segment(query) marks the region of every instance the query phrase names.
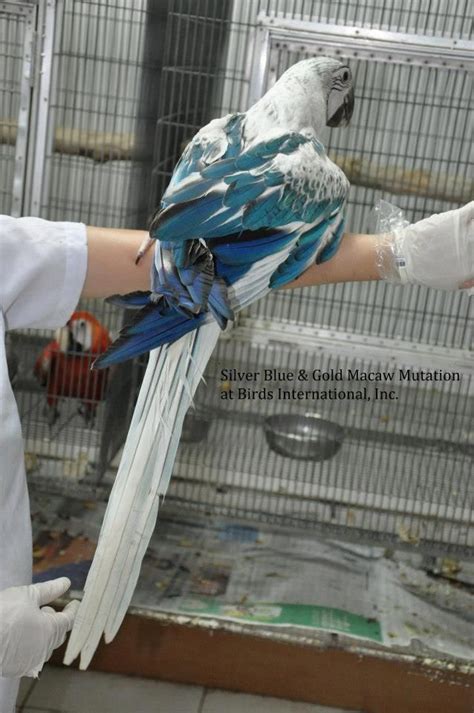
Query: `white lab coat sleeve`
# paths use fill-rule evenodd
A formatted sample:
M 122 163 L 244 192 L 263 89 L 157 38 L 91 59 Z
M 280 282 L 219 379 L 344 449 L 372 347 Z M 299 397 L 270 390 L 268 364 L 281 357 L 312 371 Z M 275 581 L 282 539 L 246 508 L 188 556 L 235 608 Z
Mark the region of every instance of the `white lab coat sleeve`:
M 64 325 L 77 305 L 85 280 L 87 268 L 87 238 L 85 225 L 71 222 L 52 222 L 37 218 L 16 218 L 0 215 L 0 309 L 3 313 L 6 330 L 31 327 L 38 328 L 56 328 Z
M 64 325 L 76 307 L 85 280 L 87 265 L 86 229 L 83 224 L 50 222 L 36 218 L 13 218 L 0 215 L 0 493 L 0 590 L 14 585 L 27 584 L 31 581 L 32 540 L 20 421 L 13 393 L 8 378 L 5 350 L 5 329 L 34 327 L 41 328 L 54 328 Z M 20 679 L 0 677 L 0 713 L 13 713 Z

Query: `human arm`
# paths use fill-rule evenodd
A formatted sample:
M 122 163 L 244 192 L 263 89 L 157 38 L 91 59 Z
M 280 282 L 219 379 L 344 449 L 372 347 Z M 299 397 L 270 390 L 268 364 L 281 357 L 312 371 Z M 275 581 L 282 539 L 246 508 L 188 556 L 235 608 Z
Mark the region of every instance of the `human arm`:
M 474 286 L 474 201 L 459 209 L 431 216 L 414 224 L 401 226 L 382 234 L 345 234 L 338 252 L 330 261 L 317 265 L 313 265 L 297 280 L 285 287 L 290 288 L 319 285 L 326 283 L 381 279 L 400 284 L 419 284 L 439 289 L 455 290 Z
M 57 327 L 66 322 L 79 297 L 101 297 L 149 289 L 151 262 L 154 256 L 154 250 L 148 251 L 137 266 L 134 259 L 147 231 L 96 227 L 70 223 L 52 223 L 31 218 L 15 219 L 0 215 L 0 239 L 3 231 L 14 231 L 29 253 L 28 262 L 22 258 L 22 252 L 10 238 L 1 245 L 4 264 L 10 267 L 4 274 L 5 300 L 0 293 L 0 306 L 6 314 L 9 328 L 26 326 Z M 374 235 L 346 233 L 336 254 L 331 260 L 318 265 L 314 264 L 299 278 L 282 289 L 286 289 L 340 282 L 387 279 L 393 282 L 407 282 L 445 289 L 471 286 L 474 276 L 473 256 L 474 242 L 472 225 L 474 206 L 473 201 L 463 208 L 433 216 L 417 223 L 388 233 Z M 405 268 L 400 270 L 400 255 L 405 259 Z
M 4 313 L 8 329 L 31 327 L 42 328 L 54 328 L 64 325 L 75 308 L 80 297 L 106 297 L 113 294 L 149 289 L 150 264 L 154 253 L 150 250 L 137 267 L 135 263 L 136 252 L 147 233 L 139 230 L 87 227 L 83 223 L 49 221 L 34 217 L 15 218 L 0 214 L 0 253 L 2 268 L 0 283 L 0 310 Z
M 338 251 L 331 260 L 320 264 L 314 264 L 310 267 L 296 280 L 282 288 L 289 289 L 333 283 L 374 280 L 381 279 L 377 266 L 377 236 L 368 234 L 361 234 L 345 233 Z
M 71 630 L 78 606 L 78 601 L 71 601 L 61 612 L 56 612 L 51 606 L 45 606 L 64 594 L 72 584 L 69 579 L 63 577 L 32 585 L 13 587 L 0 591 L 0 676 L 4 677 L 37 676 L 39 672 L 54 650 L 64 642 L 67 632 Z
M 135 261 L 137 252 L 144 238 L 149 234 L 145 231 L 87 226 L 87 270 L 84 284 L 82 290 L 82 297 L 92 297 L 101 298 L 116 294 L 125 294 L 131 292 L 148 290 L 150 285 L 150 269 L 154 251 L 150 249 L 136 266 Z
M 345 233 L 338 251 L 332 259 L 319 265 L 313 264 L 296 280 L 282 288 L 289 289 L 332 283 L 383 280 L 399 283 L 421 284 L 440 289 L 453 289 L 471 287 L 474 283 L 474 234 L 473 229 L 474 201 L 459 209 L 431 216 L 419 222 L 379 234 Z M 153 250 L 148 251 L 137 267 L 134 262 L 138 249 L 147 233 L 143 231 L 88 227 L 88 269 L 82 296 L 98 297 L 149 289 L 150 266 L 154 254 Z M 111 253 L 114 257 L 111 270 Z
M 136 266 L 135 258 L 143 239 L 148 234 L 144 231 L 93 227 L 87 226 L 88 264 L 86 278 L 82 293 L 82 297 L 106 297 L 113 294 L 123 294 L 137 290 L 148 290 L 150 283 L 150 266 L 154 252 L 150 249 Z M 286 287 L 301 287 L 325 283 L 381 279 L 376 264 L 376 244 L 372 235 L 346 233 L 337 254 L 331 260 L 320 265 L 313 265 L 299 278 Z

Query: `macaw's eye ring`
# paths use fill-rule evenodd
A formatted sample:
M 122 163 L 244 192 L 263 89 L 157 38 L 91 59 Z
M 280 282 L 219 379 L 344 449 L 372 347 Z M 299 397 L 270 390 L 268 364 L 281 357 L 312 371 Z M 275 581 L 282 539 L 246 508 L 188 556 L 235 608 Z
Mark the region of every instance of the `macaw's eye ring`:
M 347 81 L 349 79 L 349 75 L 348 71 L 345 71 L 343 74 L 343 81 Z

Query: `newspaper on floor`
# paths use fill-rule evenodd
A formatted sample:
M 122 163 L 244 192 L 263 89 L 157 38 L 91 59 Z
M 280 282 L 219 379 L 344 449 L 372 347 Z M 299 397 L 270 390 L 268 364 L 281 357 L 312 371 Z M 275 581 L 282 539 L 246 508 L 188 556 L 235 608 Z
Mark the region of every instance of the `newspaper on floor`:
M 299 627 L 305 631 L 324 630 L 389 646 L 412 647 L 414 641 L 420 642 L 425 650 L 453 657 L 472 660 L 474 648 L 474 595 L 470 584 L 463 586 L 457 581 L 429 576 L 420 566 L 421 556 L 389 553 L 382 548 L 319 540 L 310 533 L 277 530 L 268 526 L 245 523 L 219 517 L 186 516 L 177 518 L 174 513 L 174 519 L 162 519 L 150 543 L 132 605 L 144 609 L 228 620 L 268 627 Z M 51 526 L 66 527 L 69 537 L 82 536 L 96 542 L 104 509 L 101 503 L 80 511 L 74 511 Z M 80 589 L 87 572 L 76 556 L 76 564 L 66 572 Z M 79 574 L 79 580 L 74 580 L 74 566 Z M 462 562 L 461 569 L 470 567 Z M 56 568 L 54 576 L 62 573 Z
M 472 660 L 474 649 L 474 595 L 445 579 L 435 579 L 403 559 L 387 558 L 383 548 L 350 545 L 332 541 L 321 541 L 311 536 L 278 531 L 216 518 L 206 521 L 164 522 L 153 538 L 133 604 L 168 611 L 236 621 L 248 624 L 327 630 L 392 646 L 409 646 L 416 639 L 428 649 L 453 656 Z

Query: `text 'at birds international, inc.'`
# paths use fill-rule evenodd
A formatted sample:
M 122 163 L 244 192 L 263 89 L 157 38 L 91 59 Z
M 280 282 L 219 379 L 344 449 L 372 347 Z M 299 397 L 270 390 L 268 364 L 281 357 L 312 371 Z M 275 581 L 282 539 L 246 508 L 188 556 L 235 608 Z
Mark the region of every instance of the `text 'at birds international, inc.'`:
M 284 370 L 271 368 L 254 371 L 242 371 L 235 368 L 223 368 L 220 372 L 221 383 L 220 400 L 294 400 L 298 401 L 333 400 L 341 401 L 348 400 L 377 400 L 396 401 L 399 397 L 396 389 L 387 387 L 395 385 L 402 385 L 406 382 L 421 382 L 460 381 L 462 377 L 461 372 L 438 369 L 430 370 L 415 370 L 408 368 L 399 368 L 391 370 L 372 370 L 332 368 L 326 371 L 317 368 L 313 369 Z

